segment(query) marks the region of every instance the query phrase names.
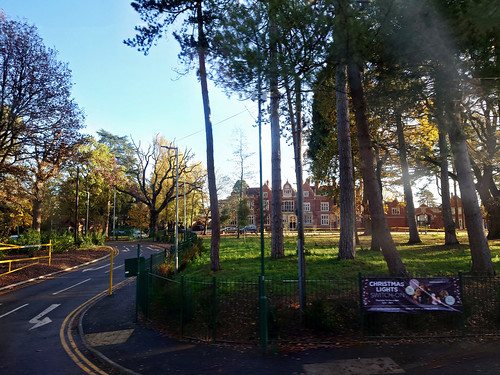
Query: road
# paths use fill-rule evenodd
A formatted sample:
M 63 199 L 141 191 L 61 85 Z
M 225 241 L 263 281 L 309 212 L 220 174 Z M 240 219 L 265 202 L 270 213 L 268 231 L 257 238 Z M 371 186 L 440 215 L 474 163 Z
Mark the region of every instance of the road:
M 0 295 L 0 373 L 9 374 L 105 374 L 107 370 L 102 370 L 87 361 L 88 355 L 79 347 L 75 326 L 77 322 L 77 316 L 92 299 L 101 293 L 108 293 L 110 281 L 110 257 L 104 260 L 70 272 Z M 125 280 L 124 259 L 137 257 L 137 243 L 129 242 L 117 242 L 108 244 L 115 248 L 113 264 L 113 286 Z M 140 248 L 142 257 L 164 250 L 153 244 L 142 242 Z

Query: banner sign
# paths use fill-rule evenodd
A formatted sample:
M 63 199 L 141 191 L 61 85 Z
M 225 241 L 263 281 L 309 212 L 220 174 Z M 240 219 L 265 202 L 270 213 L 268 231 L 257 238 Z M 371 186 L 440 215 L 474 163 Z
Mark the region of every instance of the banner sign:
M 437 311 L 462 312 L 462 302 L 460 286 L 460 279 L 457 277 L 442 277 L 440 278 L 361 278 L 362 292 L 362 308 L 367 312 L 388 312 L 417 313 L 425 311 Z

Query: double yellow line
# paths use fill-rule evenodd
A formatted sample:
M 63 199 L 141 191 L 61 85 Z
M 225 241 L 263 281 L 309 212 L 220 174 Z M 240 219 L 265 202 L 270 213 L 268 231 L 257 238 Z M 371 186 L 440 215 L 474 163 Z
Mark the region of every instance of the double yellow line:
M 74 310 L 66 317 L 61 326 L 59 334 L 62 346 L 72 360 L 85 372 L 90 375 L 107 375 L 108 373 L 99 368 L 84 355 L 78 348 L 73 337 L 71 330 L 75 325 L 75 322 L 81 314 L 93 304 L 103 297 L 108 293 L 111 294 L 113 289 L 110 277 L 110 285 L 109 289 L 102 292 L 85 302 Z M 113 287 L 116 289 L 120 287 L 130 280 L 125 280 Z M 113 252 L 112 250 L 111 260 L 113 256 Z
M 59 336 L 64 349 L 72 360 L 85 372 L 90 375 L 94 375 L 98 374 L 103 375 L 107 375 L 107 373 L 99 368 L 86 357 L 78 348 L 73 338 L 71 330 L 80 314 L 92 304 L 105 295 L 107 291 L 103 291 L 81 305 L 70 313 L 65 319 L 61 326 Z

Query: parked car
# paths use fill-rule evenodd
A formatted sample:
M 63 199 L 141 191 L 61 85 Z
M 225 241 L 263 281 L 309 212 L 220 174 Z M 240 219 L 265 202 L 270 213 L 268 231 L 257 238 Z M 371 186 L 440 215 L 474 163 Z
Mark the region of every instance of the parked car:
M 133 237 L 136 238 L 148 238 L 148 234 L 144 233 L 139 230 L 134 230 L 133 233 Z
M 237 233 L 238 229 L 237 227 L 232 226 L 228 226 L 221 229 L 221 233 L 225 234 L 230 233 Z
M 257 234 L 257 229 L 256 225 L 248 225 L 240 229 L 240 233 L 253 233 Z
M 199 224 L 196 224 L 192 226 L 192 231 L 195 232 L 202 232 L 204 230 L 204 226 Z

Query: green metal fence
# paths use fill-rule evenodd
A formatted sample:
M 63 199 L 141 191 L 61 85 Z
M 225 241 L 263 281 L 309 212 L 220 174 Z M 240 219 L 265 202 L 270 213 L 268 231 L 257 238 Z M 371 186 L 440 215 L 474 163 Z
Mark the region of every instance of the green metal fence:
M 500 335 L 500 277 L 489 277 L 469 276 L 465 275 L 462 277 L 463 283 L 462 289 L 465 311 L 465 325 L 466 333 L 478 335 L 486 335 L 491 334 L 496 335 Z
M 268 332 L 269 342 L 303 342 L 306 336 L 308 342 L 336 342 L 340 339 L 365 336 L 388 337 L 443 337 L 463 335 L 500 335 L 500 277 L 462 276 L 462 286 L 463 314 L 446 314 L 434 313 L 414 314 L 376 313 L 365 316 L 361 313 L 359 298 L 359 280 L 355 278 L 335 280 L 309 280 L 306 284 L 307 303 L 304 311 L 300 311 L 298 280 L 265 280 L 265 287 L 268 303 Z M 137 301 L 145 317 L 162 325 L 173 335 L 209 341 L 250 343 L 259 344 L 259 279 L 242 281 L 219 280 L 215 277 L 204 279 L 190 279 L 183 277 L 168 278 L 159 275 L 154 265 L 159 265 L 157 258 L 145 262 L 151 266 L 138 276 Z

